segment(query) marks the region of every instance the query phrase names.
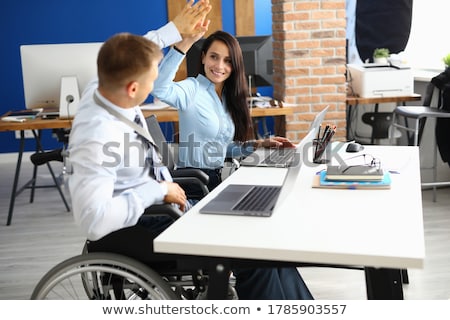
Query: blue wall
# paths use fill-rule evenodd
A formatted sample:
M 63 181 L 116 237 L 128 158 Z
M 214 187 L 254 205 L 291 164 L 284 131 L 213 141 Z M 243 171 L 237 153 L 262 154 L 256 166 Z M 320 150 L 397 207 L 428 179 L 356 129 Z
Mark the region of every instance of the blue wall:
M 104 41 L 112 35 L 118 32 L 129 32 L 137 34 L 143 34 L 148 30 L 158 28 L 167 22 L 167 11 L 166 0 L 130 0 L 126 1 L 106 0 L 1 0 L 0 5 L 0 37 L 2 45 L 0 52 L 0 115 L 12 109 L 25 109 L 24 100 L 19 48 L 23 44 L 36 44 Z M 255 0 L 256 26 L 256 34 L 271 34 L 271 16 L 271 0 Z M 223 30 L 235 34 L 234 19 L 234 1 L 228 0 L 222 0 L 223 22 Z M 14 132 L 1 132 L 0 137 L 0 152 L 16 152 L 18 148 L 18 141 L 14 137 Z M 45 130 L 43 141 L 45 149 L 51 149 L 58 146 L 56 140 L 52 138 L 50 130 Z M 34 144 L 31 139 L 26 146 L 26 150 L 34 150 Z

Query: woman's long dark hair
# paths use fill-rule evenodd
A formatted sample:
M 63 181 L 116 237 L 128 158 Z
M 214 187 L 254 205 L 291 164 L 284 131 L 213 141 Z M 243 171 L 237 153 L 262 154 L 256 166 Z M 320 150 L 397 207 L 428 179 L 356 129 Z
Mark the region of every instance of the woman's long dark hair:
M 205 55 L 211 45 L 214 41 L 221 41 L 228 47 L 232 65 L 232 71 L 229 78 L 224 82 L 225 96 L 227 103 L 227 109 L 230 114 L 235 126 L 235 133 L 234 140 L 242 142 L 250 139 L 252 132 L 252 124 L 247 101 L 248 89 L 247 80 L 245 74 L 244 64 L 242 52 L 239 43 L 235 37 L 228 33 L 223 31 L 216 31 L 207 38 L 205 40 L 201 51 L 200 60 L 204 54 Z M 201 66 L 200 74 L 205 75 L 204 68 L 200 62 Z

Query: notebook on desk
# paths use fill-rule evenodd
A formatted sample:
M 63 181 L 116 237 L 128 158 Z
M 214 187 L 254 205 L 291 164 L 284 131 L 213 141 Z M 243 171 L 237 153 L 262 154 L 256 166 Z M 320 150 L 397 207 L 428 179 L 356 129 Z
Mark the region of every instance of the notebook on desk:
M 275 148 L 277 149 L 260 148 L 256 150 L 240 162 L 240 165 L 246 166 L 269 167 L 278 167 L 285 168 L 290 166 L 294 164 L 293 158 L 295 153 L 299 152 L 298 147 L 296 148 Z M 317 131 L 324 119 L 329 106 L 327 106 L 316 115 L 312 123 L 311 123 L 309 131 Z
M 228 215 L 249 216 L 270 217 L 276 208 L 277 203 L 282 203 L 287 195 L 293 187 L 300 171 L 302 161 L 300 152 L 294 152 L 294 161 L 295 165 L 290 166 L 286 174 L 282 185 L 257 185 L 235 184 L 230 184 L 215 197 L 207 203 L 204 207 L 199 210 L 200 213 L 209 214 L 221 214 Z M 312 141 L 316 133 L 315 130 L 311 130 L 295 150 L 302 150 L 307 143 Z
M 55 119 L 59 117 L 59 108 L 55 107 L 51 107 L 49 108 L 44 108 L 39 115 L 41 118 L 46 119 Z

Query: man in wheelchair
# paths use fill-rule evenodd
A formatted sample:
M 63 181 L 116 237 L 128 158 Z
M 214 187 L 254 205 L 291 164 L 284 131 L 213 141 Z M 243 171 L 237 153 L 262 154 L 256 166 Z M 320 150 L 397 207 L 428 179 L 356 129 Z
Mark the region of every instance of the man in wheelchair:
M 172 270 L 174 276 L 182 257 L 178 255 L 159 254 L 153 252 L 153 239 L 173 222 L 174 217 L 147 214 L 156 204 L 169 203 L 176 207 L 173 212 L 185 212 L 187 200 L 185 193 L 178 183 L 172 182 L 171 176 L 161 162 L 157 148 L 146 132 L 147 128 L 139 105 L 143 103 L 153 88 L 153 83 L 158 74 L 158 65 L 162 58 L 161 48 L 181 41 L 183 35 L 203 34 L 207 31 L 209 23 L 206 17 L 211 8 L 208 0 L 201 0 L 194 5 L 192 0 L 174 20 L 156 31 L 150 31 L 144 37 L 125 33 L 115 35 L 106 41 L 100 49 L 97 62 L 98 78 L 89 84 L 83 93 L 69 139 L 69 151 L 73 172 L 69 182 L 75 220 L 88 238 L 86 247 L 88 252 L 112 252 L 122 254 L 142 262 L 158 272 L 167 274 L 167 270 Z M 239 299 L 313 299 L 311 294 L 295 268 L 262 268 L 241 270 L 236 273 L 236 289 Z

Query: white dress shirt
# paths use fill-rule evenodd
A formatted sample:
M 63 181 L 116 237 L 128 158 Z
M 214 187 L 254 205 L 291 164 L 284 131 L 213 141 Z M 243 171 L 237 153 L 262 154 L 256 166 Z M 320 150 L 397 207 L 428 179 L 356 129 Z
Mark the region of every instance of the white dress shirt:
M 154 180 L 149 175 L 149 169 L 146 165 L 147 152 L 142 149 L 142 142 L 140 138 L 131 127 L 115 117 L 102 107 L 94 102 L 94 94 L 108 107 L 114 109 L 132 121 L 139 115 L 145 127 L 145 121 L 139 106 L 128 109 L 121 108 L 113 104 L 101 96 L 97 90 L 99 81 L 95 79 L 87 85 L 82 95 L 76 115 L 73 122 L 69 142 L 69 158 L 73 168 L 73 173 L 69 179 L 69 187 L 72 203 L 72 209 L 76 223 L 80 225 L 89 240 L 97 240 L 106 235 L 119 229 L 135 225 L 145 209 L 153 204 L 162 202 L 167 190 L 165 186 Z M 181 37 L 175 26 L 171 22 L 156 31 L 151 31 L 144 36 L 163 47 L 181 41 Z

